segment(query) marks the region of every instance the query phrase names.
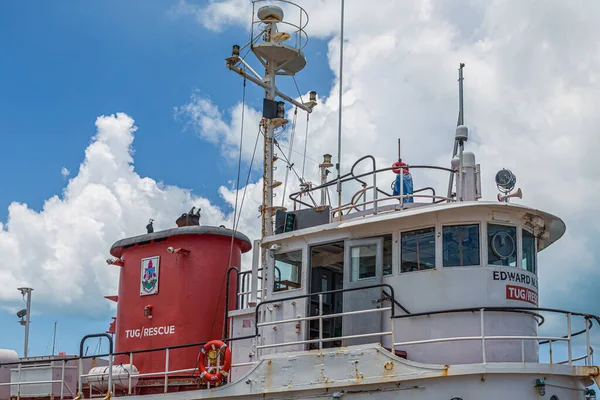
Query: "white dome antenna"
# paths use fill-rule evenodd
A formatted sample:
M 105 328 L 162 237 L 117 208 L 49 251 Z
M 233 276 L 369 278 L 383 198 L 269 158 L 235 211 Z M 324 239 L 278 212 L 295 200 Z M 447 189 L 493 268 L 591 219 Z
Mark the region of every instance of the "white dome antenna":
M 283 21 L 284 15 L 283 9 L 278 6 L 272 5 L 267 5 L 261 7 L 257 12 L 257 17 L 264 23 L 280 22 Z

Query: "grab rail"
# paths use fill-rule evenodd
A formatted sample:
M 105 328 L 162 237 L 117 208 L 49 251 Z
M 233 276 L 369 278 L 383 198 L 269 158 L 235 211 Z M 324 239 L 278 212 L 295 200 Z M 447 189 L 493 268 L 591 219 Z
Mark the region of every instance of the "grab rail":
M 376 169 L 375 160 L 372 156 L 364 156 L 358 160 L 353 164 L 349 173 L 342 175 L 339 179 L 333 180 L 317 186 L 313 186 L 290 194 L 289 197 L 295 204 L 300 204 L 310 208 L 314 206 L 299 200 L 299 197 L 306 194 L 335 185 L 339 182 L 341 184 L 352 181 L 356 181 L 363 185 L 363 189 L 360 189 L 357 193 L 361 192 L 366 195 L 367 190 L 373 190 L 373 200 L 359 204 L 348 203 L 341 207 L 341 205 L 332 210 L 332 218 L 342 213 L 342 210 L 355 208 L 369 204 L 373 204 L 373 213 L 378 214 L 378 206 L 381 201 L 397 199 L 402 203 L 405 199 L 414 198 L 430 198 L 434 204 L 445 201 L 449 202 L 454 200 L 454 198 L 445 196 L 439 196 L 435 194 L 435 189 L 428 187 L 415 190 L 412 195 L 408 195 L 394 196 L 378 188 L 376 184 L 376 174 L 389 171 L 399 168 L 394 166 Z M 358 175 L 354 174 L 354 169 L 356 165 L 367 158 L 372 158 L 373 162 L 373 170 Z M 445 171 L 454 174 L 456 170 L 444 167 L 425 165 L 411 165 L 402 168 L 411 169 L 429 169 Z M 373 185 L 365 188 L 366 182 L 359 178 L 361 178 L 373 175 Z M 428 196 L 415 194 L 425 190 L 432 190 L 432 195 Z M 383 194 L 387 197 L 378 198 L 377 193 Z
M 590 359 L 593 353 L 593 349 L 590 344 L 590 336 L 589 332 L 593 325 L 592 320 L 596 320 L 600 326 L 600 317 L 591 314 L 572 312 L 558 309 L 534 307 L 483 307 L 481 308 L 468 308 L 444 310 L 392 316 L 391 319 L 397 319 L 418 317 L 452 313 L 475 312 L 480 312 L 480 336 L 454 337 L 449 337 L 394 343 L 395 346 L 405 346 L 445 342 L 479 340 L 482 345 L 482 358 L 484 365 L 486 362 L 486 340 L 521 340 L 522 362 L 525 362 L 524 351 L 524 340 L 533 340 L 538 341 L 538 344 L 549 344 L 549 362 L 553 365 L 552 342 L 558 342 L 562 341 L 567 342 L 568 359 L 557 363 L 572 365 L 573 362 L 585 359 L 586 367 L 591 365 Z M 487 311 L 498 312 L 505 312 L 528 313 L 535 317 L 541 317 L 540 312 L 551 312 L 563 314 L 567 317 L 567 335 L 558 337 L 533 335 L 529 336 L 516 335 L 486 336 L 484 326 L 484 313 Z M 586 355 L 574 358 L 572 355 L 572 338 L 586 333 Z M 585 329 L 572 333 L 572 316 L 584 317 L 585 321 Z M 542 325 L 544 320 L 538 321 L 538 326 Z
M 487 364 L 486 351 L 486 341 L 509 340 L 521 341 L 521 360 L 525 363 L 525 341 L 536 341 L 540 344 L 549 344 L 550 364 L 566 364 L 571 365 L 575 362 L 584 360 L 587 366 L 592 365 L 594 350 L 590 344 L 590 331 L 593 327 L 593 320 L 600 324 L 600 317 L 591 314 L 572 312 L 558 309 L 534 307 L 486 307 L 453 309 L 424 312 L 411 314 L 396 301 L 393 287 L 388 284 L 378 284 L 361 287 L 341 289 L 269 300 L 259 303 L 254 311 L 255 315 L 255 334 L 221 340 L 228 343 L 241 340 L 256 339 L 256 357 L 253 361 L 233 364 L 232 367 L 255 365 L 261 359 L 260 350 L 270 348 L 304 344 L 318 344 L 319 349 L 323 349 L 323 344 L 332 341 L 361 338 L 391 336 L 391 352 L 394 354 L 397 347 L 424 344 L 459 341 L 481 341 L 482 362 Z M 61 380 L 21 382 L 21 369 L 24 364 L 39 364 L 41 360 L 30 360 L 13 363 L 2 363 L 0 367 L 11 365 L 18 365 L 19 381 L 0 385 L 1 386 L 17 386 L 20 393 L 20 385 L 28 385 L 46 383 L 62 383 L 61 399 L 64 386 L 72 393 L 71 389 L 67 386 L 64 377 L 65 364 L 70 361 L 79 361 L 77 394 L 81 394 L 83 390 L 82 378 L 106 374 L 91 373 L 84 374 L 82 361 L 89 358 L 108 357 L 109 364 L 107 396 L 114 392 L 112 377 L 113 356 L 128 355 L 130 365 L 134 365 L 134 354 L 165 351 L 165 367 L 163 371 L 140 373 L 129 373 L 127 393 L 132 394 L 132 379 L 137 377 L 164 376 L 163 390 L 166 394 L 168 390 L 170 376 L 191 372 L 192 378 L 198 367 L 174 370 L 170 370 L 170 352 L 175 349 L 203 346 L 208 342 L 202 342 L 165 347 L 114 353 L 112 345 L 112 338 L 106 334 L 86 335 L 81 341 L 79 357 L 53 358 L 50 363 L 64 362 Z M 395 342 L 395 319 L 424 317 L 435 315 L 467 312 L 480 313 L 480 335 L 456 337 L 447 337 Z M 565 314 L 567 321 L 567 335 L 561 336 L 523 335 L 490 335 L 485 332 L 485 315 L 489 312 L 503 312 L 527 314 L 536 319 L 539 327 L 546 321 L 540 312 L 549 312 Z M 390 312 L 391 325 L 389 330 L 385 331 L 335 337 L 323 337 L 323 320 L 377 312 L 383 313 Z M 385 298 L 391 302 L 390 306 L 357 310 L 331 314 L 323 314 L 323 298 L 327 295 L 372 289 L 380 287 Z M 262 330 L 267 326 L 312 320 L 319 321 L 318 338 L 289 342 L 258 344 L 258 338 L 262 337 Z M 318 297 L 319 310 L 317 315 L 310 315 L 306 312 L 304 316 L 284 320 L 259 322 L 259 314 L 266 305 L 312 297 Z M 109 354 L 83 356 L 83 344 L 85 340 L 95 337 L 105 337 L 109 339 Z M 572 338 L 585 334 L 586 355 L 572 357 Z M 567 360 L 555 362 L 553 358 L 553 342 L 563 342 L 567 344 L 568 356 Z M 584 317 L 585 329 L 572 332 L 572 317 Z M 407 314 L 396 314 L 396 306 L 402 309 Z

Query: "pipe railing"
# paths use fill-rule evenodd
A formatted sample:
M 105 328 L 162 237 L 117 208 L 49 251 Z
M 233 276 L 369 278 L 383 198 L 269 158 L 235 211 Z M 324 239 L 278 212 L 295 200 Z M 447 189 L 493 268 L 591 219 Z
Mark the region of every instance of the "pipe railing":
M 393 287 L 388 284 L 377 284 L 360 287 L 350 288 L 314 293 L 292 296 L 284 298 L 264 301 L 257 305 L 255 312 L 255 336 L 257 339 L 256 347 L 257 353 L 257 359 L 260 360 L 260 351 L 261 349 L 318 343 L 321 350 L 324 342 L 364 338 L 378 336 L 378 337 L 390 335 L 394 344 L 394 324 L 391 324 L 391 331 L 386 331 L 327 338 L 323 338 L 323 320 L 337 318 L 354 315 L 390 311 L 392 317 L 395 316 L 395 308 L 396 304 Z M 391 301 L 391 306 L 329 314 L 323 314 L 323 296 L 327 295 L 372 289 L 381 288 L 383 293 L 384 288 L 389 289 L 389 293 L 384 294 L 386 298 Z M 298 341 L 266 344 L 258 344 L 258 339 L 262 337 L 261 331 L 263 327 L 267 326 L 297 322 L 319 320 L 319 335 L 318 339 L 307 339 Z M 319 301 L 318 315 L 313 316 L 309 315 L 283 320 L 259 322 L 260 308 L 269 304 L 308 298 L 317 297 Z
M 482 350 L 482 362 L 487 364 L 486 349 L 486 341 L 521 341 L 521 361 L 525 363 L 525 342 L 532 341 L 549 345 L 550 364 L 572 364 L 578 361 L 585 361 L 586 366 L 592 365 L 593 349 L 590 344 L 590 333 L 594 320 L 600 324 L 600 317 L 590 314 L 578 313 L 557 309 L 533 307 L 486 307 L 443 310 L 409 314 L 395 299 L 393 286 L 386 284 L 380 284 L 355 288 L 351 288 L 293 296 L 265 301 L 258 304 L 255 310 L 255 334 L 221 340 L 228 343 L 240 340 L 256 339 L 256 361 L 233 364 L 232 367 L 238 367 L 254 365 L 261 360 L 260 350 L 264 349 L 296 345 L 315 344 L 322 350 L 324 343 L 335 341 L 361 338 L 391 336 L 391 352 L 395 353 L 396 348 L 405 346 L 462 341 L 480 341 Z M 133 391 L 133 378 L 156 376 L 163 376 L 163 392 L 168 393 L 169 379 L 172 375 L 192 373 L 188 377 L 193 377 L 197 367 L 174 370 L 170 369 L 171 351 L 178 349 L 202 346 L 209 342 L 202 342 L 173 346 L 114 353 L 110 336 L 105 334 L 85 335 L 80 344 L 80 356 L 60 359 L 52 359 L 50 363 L 63 362 L 60 380 L 22 381 L 22 365 L 39 364 L 41 360 L 29 360 L 16 363 L 5 363 L 0 366 L 18 365 L 19 381 L 6 383 L 0 386 L 16 386 L 19 393 L 22 385 L 61 383 L 61 399 L 64 398 L 64 386 L 72 394 L 81 394 L 83 390 L 83 378 L 94 376 L 105 376 L 106 373 L 83 374 L 83 359 L 108 357 L 109 364 L 108 369 L 107 396 L 115 392 L 112 367 L 114 356 L 125 355 L 129 356 L 129 365 L 133 367 L 135 354 L 165 351 L 165 366 L 163 371 L 140 373 L 131 373 L 131 367 L 123 370 L 128 372 L 127 394 L 131 395 Z M 480 313 L 480 334 L 472 336 L 448 337 L 395 342 L 395 319 L 414 318 L 445 314 L 467 312 Z M 535 318 L 539 327 L 544 323 L 544 317 L 539 313 L 544 312 L 559 313 L 565 315 L 567 320 L 567 335 L 561 336 L 526 335 L 490 335 L 485 332 L 485 315 L 491 312 L 523 313 Z M 323 337 L 323 320 L 377 312 L 390 312 L 391 325 L 389 330 L 361 334 L 336 337 Z M 386 301 L 392 302 L 389 307 L 372 308 L 329 314 L 323 314 L 323 299 L 325 295 L 371 289 L 381 288 Z M 258 344 L 258 339 L 262 337 L 264 327 L 290 323 L 298 323 L 304 321 L 318 321 L 318 338 L 287 342 L 262 344 Z M 266 305 L 312 297 L 318 297 L 318 314 L 280 320 L 259 322 L 259 314 Z M 83 344 L 85 340 L 93 337 L 108 337 L 110 346 L 108 354 L 88 356 L 83 355 Z M 68 387 L 64 378 L 66 365 L 69 361 L 79 361 L 78 376 L 78 386 L 75 393 Z M 572 346 L 573 338 L 585 334 L 586 354 L 581 356 L 573 357 Z M 566 342 L 568 359 L 556 362 L 553 359 L 553 345 L 557 342 Z M 572 317 L 583 317 L 585 321 L 585 329 L 572 332 Z M 407 314 L 396 314 L 395 306 L 400 307 Z M 91 394 L 92 384 L 88 381 Z
M 0 383 L 0 387 L 5 386 L 17 386 L 17 398 L 22 397 L 21 390 L 21 386 L 34 385 L 47 384 L 51 384 L 53 385 L 58 383 L 61 384 L 60 389 L 60 400 L 64 400 L 64 389 L 66 388 L 73 398 L 75 394 L 72 390 L 67 384 L 65 380 L 65 376 L 66 362 L 62 360 L 61 375 L 60 379 L 47 380 L 25 381 L 21 381 L 22 377 L 22 367 L 20 363 L 18 366 L 18 370 L 19 380 L 15 382 Z M 52 360 L 48 366 L 48 367 L 53 369 L 55 360 Z M 51 392 L 54 393 L 54 389 L 53 386 Z
M 358 160 L 352 167 L 350 172 L 342 176 L 339 180 L 340 184 L 353 181 L 358 181 L 364 187 L 356 193 L 361 192 L 365 194 L 369 191 L 373 191 L 373 199 L 369 202 L 364 202 L 360 204 L 354 204 L 351 202 L 343 206 L 339 206 L 332 210 L 332 213 L 338 214 L 344 209 L 350 209 L 373 204 L 373 213 L 377 214 L 379 201 L 392 200 L 398 200 L 402 206 L 405 199 L 414 198 L 427 198 L 432 199 L 432 203 L 437 203 L 445 201 L 449 202 L 456 200 L 449 196 L 437 196 L 434 189 L 430 187 L 426 187 L 414 190 L 412 195 L 393 196 L 377 187 L 375 176 L 380 173 L 391 171 L 399 167 L 388 167 L 376 169 L 375 162 L 373 158 L 373 170 L 358 175 L 354 174 L 354 169 L 356 165 L 366 158 L 372 158 L 372 156 L 365 156 Z M 305 194 L 309 194 L 314 191 L 329 187 L 338 184 L 338 179 L 317 186 L 311 187 L 307 190 L 303 190 L 290 194 L 289 197 L 294 203 L 294 205 L 299 204 L 312 208 L 314 206 L 299 200 L 299 197 Z M 415 165 L 402 167 L 406 169 L 426 169 L 439 170 L 454 174 L 456 170 L 444 167 L 425 165 Z M 367 188 L 363 188 L 367 185 L 361 178 L 373 175 L 373 185 Z M 427 196 L 414 194 L 426 190 L 432 190 L 432 195 Z M 386 197 L 378 198 L 377 193 L 383 194 Z M 336 217 L 332 214 L 332 218 Z
M 550 364 L 566 364 L 571 365 L 577 361 L 585 360 L 585 365 L 590 367 L 593 350 L 590 344 L 590 330 L 593 326 L 592 320 L 596 320 L 600 325 L 600 317 L 589 314 L 571 312 L 563 310 L 549 308 L 529 307 L 483 307 L 481 308 L 468 308 L 436 311 L 393 316 L 390 318 L 397 319 L 419 317 L 453 313 L 476 312 L 480 312 L 480 335 L 475 336 L 453 337 L 448 337 L 409 341 L 394 343 L 395 347 L 447 342 L 470 341 L 481 341 L 482 351 L 482 360 L 484 364 L 487 363 L 486 356 L 486 340 L 521 340 L 521 361 L 525 363 L 524 341 L 537 341 L 539 345 L 549 344 L 549 358 Z M 538 326 L 544 323 L 543 316 L 538 312 L 548 312 L 559 313 L 565 315 L 567 320 L 567 335 L 557 337 L 551 336 L 529 335 L 507 335 L 487 336 L 485 332 L 484 315 L 486 311 L 489 312 L 502 312 L 525 313 L 537 318 L 541 317 L 543 319 L 538 319 Z M 567 360 L 553 363 L 552 342 L 567 342 L 567 348 L 568 356 Z M 586 335 L 586 354 L 578 357 L 573 358 L 572 351 L 572 338 L 584 334 Z M 585 328 L 572 334 L 572 316 L 584 317 L 585 321 Z

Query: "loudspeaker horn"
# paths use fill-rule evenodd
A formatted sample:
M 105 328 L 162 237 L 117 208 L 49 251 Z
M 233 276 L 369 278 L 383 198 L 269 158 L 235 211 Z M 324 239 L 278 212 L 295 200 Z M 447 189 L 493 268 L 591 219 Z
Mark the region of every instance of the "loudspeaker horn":
M 519 187 L 516 192 L 512 194 L 506 195 L 504 195 L 498 194 L 498 198 L 497 196 L 499 202 L 502 202 L 509 198 L 517 197 L 520 199 L 522 199 L 522 191 Z

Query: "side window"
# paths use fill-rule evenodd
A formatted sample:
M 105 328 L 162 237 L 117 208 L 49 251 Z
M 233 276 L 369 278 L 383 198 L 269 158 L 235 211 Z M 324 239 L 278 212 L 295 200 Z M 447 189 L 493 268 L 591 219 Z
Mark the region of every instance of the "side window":
M 407 272 L 431 269 L 435 268 L 435 227 L 401 233 L 401 272 Z
M 376 276 L 377 266 L 376 259 L 377 261 L 377 245 L 373 244 L 368 244 L 366 245 L 359 245 L 351 247 L 350 252 L 351 274 L 351 281 L 353 282 L 365 279 L 373 278 Z
M 533 234 L 523 229 L 522 232 L 522 269 L 536 274 L 536 249 L 535 238 Z
M 392 235 L 384 235 L 383 246 L 383 275 L 391 275 L 393 271 L 392 263 L 393 257 L 393 244 Z
M 479 224 L 473 224 L 469 225 L 443 226 L 443 267 L 468 266 L 476 266 L 480 265 Z
M 517 263 L 517 254 L 516 227 L 492 224 L 488 224 L 488 264 L 491 265 L 516 267 Z
M 300 288 L 301 284 L 302 258 L 302 250 L 291 251 L 291 252 L 276 254 L 275 256 L 274 283 L 273 291 L 276 292 Z

